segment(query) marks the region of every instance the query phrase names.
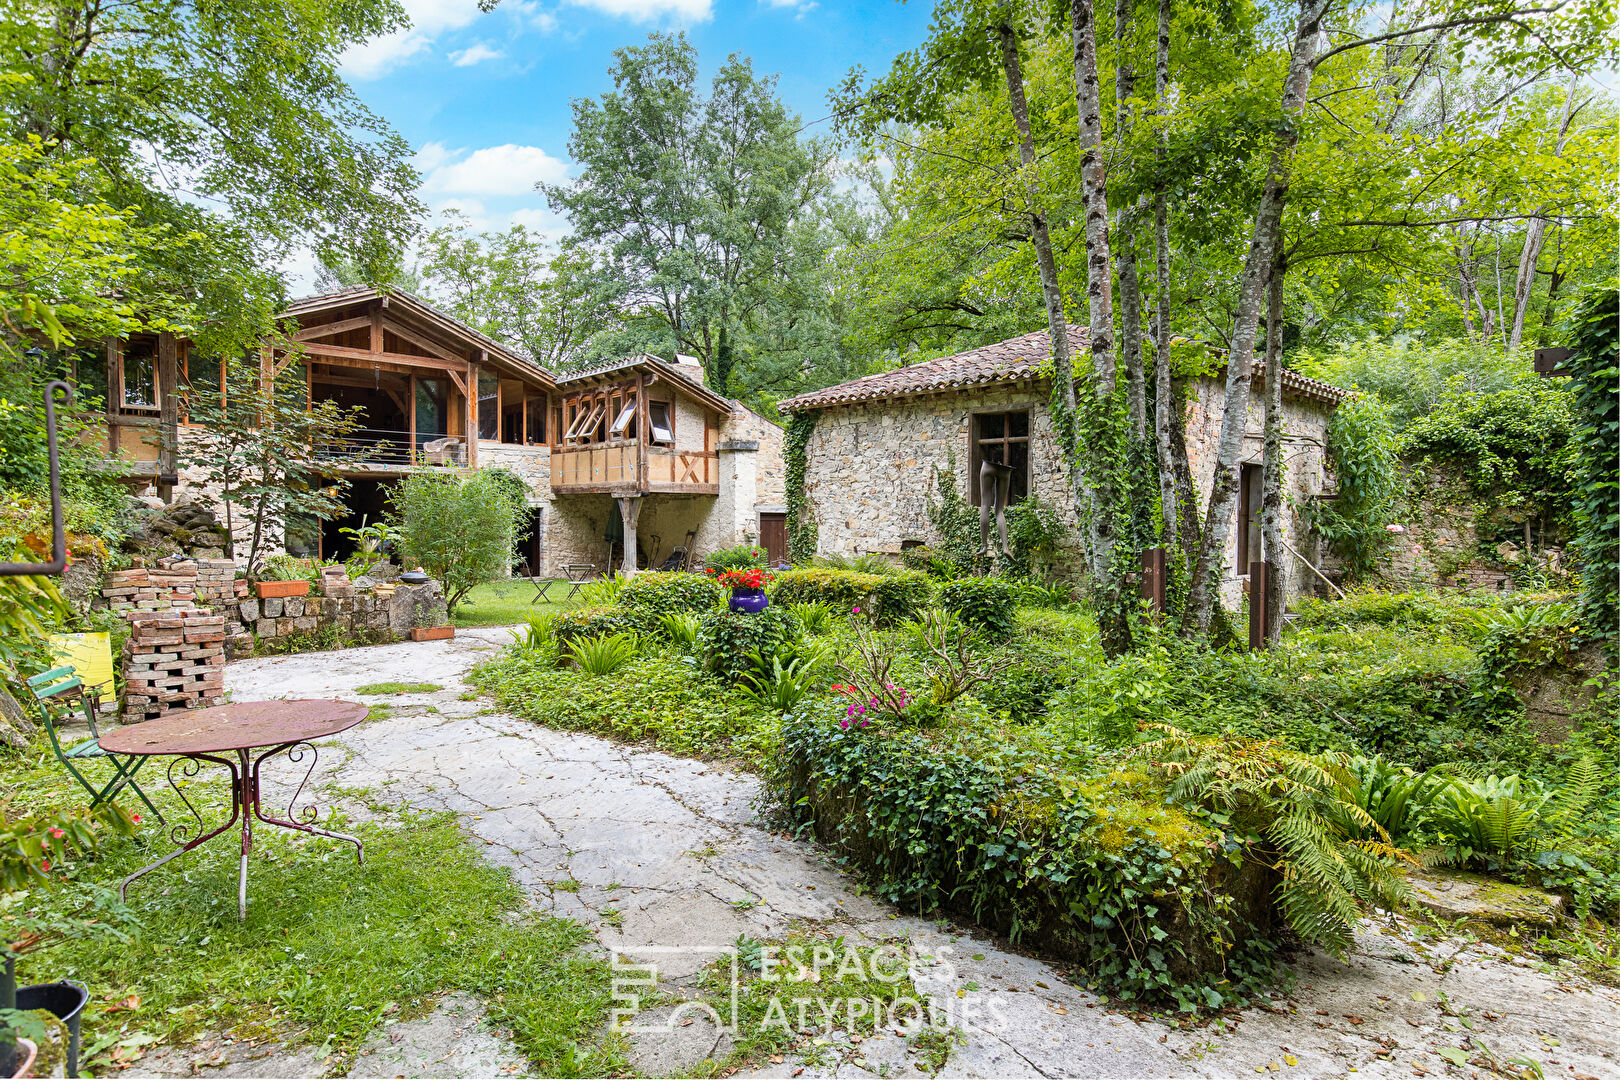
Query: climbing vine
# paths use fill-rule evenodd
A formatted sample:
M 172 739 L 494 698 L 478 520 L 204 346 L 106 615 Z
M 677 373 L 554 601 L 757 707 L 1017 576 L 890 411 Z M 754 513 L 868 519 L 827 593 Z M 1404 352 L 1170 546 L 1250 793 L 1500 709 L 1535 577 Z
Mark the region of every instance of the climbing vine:
M 1575 350 L 1565 365 L 1571 370 L 1576 422 L 1574 437 L 1578 459 L 1575 508 L 1583 582 L 1579 617 L 1585 634 L 1601 641 L 1612 659 L 1620 649 L 1620 538 L 1620 399 L 1615 391 L 1620 376 L 1620 287 L 1612 282 L 1590 289 L 1570 311 L 1568 344 Z
M 1369 397 L 1358 396 L 1339 405 L 1329 422 L 1327 448 L 1339 490 L 1335 499 L 1313 505 L 1313 524 L 1343 562 L 1347 575 L 1354 580 L 1372 572 L 1389 538 L 1385 526 L 1389 523 L 1399 482 L 1397 468 L 1396 439 L 1384 407 Z
M 785 477 L 789 559 L 795 563 L 806 563 L 816 555 L 818 534 L 816 521 L 810 510 L 805 490 L 808 443 L 819 415 L 818 410 L 805 410 L 791 414 L 784 439 Z

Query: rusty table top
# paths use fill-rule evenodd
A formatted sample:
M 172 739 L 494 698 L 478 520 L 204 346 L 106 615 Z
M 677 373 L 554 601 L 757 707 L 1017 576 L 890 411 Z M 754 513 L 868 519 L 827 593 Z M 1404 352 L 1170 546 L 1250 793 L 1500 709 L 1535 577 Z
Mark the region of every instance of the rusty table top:
M 329 736 L 351 728 L 364 719 L 368 708 L 360 703 L 326 699 L 301 699 L 236 703 L 176 713 L 159 719 L 127 725 L 100 737 L 101 748 L 116 753 L 140 755 L 187 754 L 237 750 L 299 742 Z

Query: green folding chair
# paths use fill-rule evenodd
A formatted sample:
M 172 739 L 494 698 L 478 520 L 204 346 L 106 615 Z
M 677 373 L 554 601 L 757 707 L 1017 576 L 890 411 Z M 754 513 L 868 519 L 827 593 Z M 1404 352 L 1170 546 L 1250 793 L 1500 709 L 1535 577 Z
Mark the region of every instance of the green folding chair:
M 110 802 L 126 787 L 131 788 L 161 824 L 165 819 L 136 783 L 135 775 L 148 760 L 146 756 L 109 753 L 100 747 L 96 716 L 99 695 L 88 690 L 72 665 L 50 669 L 25 681 L 34 697 L 55 754 L 67 770 L 92 797 L 92 807 Z M 76 704 L 82 708 L 92 737 L 64 749 L 57 726 L 58 720 L 71 714 Z M 113 777 L 99 790 L 79 767 L 94 759 L 105 759 L 113 770 Z

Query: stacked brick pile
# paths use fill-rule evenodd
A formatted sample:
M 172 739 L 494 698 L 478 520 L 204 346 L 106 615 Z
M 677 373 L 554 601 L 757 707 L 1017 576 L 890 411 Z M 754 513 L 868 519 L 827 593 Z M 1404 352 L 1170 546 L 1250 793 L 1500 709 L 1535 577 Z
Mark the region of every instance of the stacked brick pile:
M 196 564 L 196 592 L 200 602 L 209 605 L 219 606 L 233 602 L 239 596 L 246 595 L 246 582 L 237 582 L 235 562 L 229 559 L 197 559 Z
M 169 569 L 139 568 L 110 572 L 100 592 L 108 607 L 113 611 L 127 616 L 138 611 L 164 611 L 177 604 L 195 605 L 198 597 L 199 571 L 194 565 Z
M 127 615 L 132 631 L 124 646 L 122 660 L 126 683 L 122 704 L 126 721 L 154 719 L 181 709 L 223 704 L 223 693 L 225 617 L 189 606 L 175 606 L 165 611 L 134 611 Z

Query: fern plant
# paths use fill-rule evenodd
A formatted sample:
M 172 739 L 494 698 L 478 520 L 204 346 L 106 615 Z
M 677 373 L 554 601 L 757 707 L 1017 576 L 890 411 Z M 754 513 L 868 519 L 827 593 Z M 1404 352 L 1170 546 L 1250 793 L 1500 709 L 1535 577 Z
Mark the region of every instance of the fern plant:
M 1340 815 L 1339 824 L 1349 836 L 1359 840 L 1405 837 L 1414 823 L 1414 814 L 1428 809 L 1447 784 L 1438 767 L 1419 773 L 1407 767 L 1396 765 L 1380 755 L 1369 757 L 1358 756 L 1350 758 L 1338 776 L 1346 801 L 1364 810 L 1378 828 L 1372 829 L 1362 827 L 1359 818 L 1346 813 Z
M 568 652 L 574 663 L 585 673 L 592 676 L 602 676 L 612 674 L 633 659 L 637 651 L 639 640 L 635 634 L 622 632 L 579 639 L 568 643 Z
M 674 644 L 684 650 L 689 650 L 694 646 L 701 621 L 696 614 L 685 611 L 668 612 L 659 617 L 659 623 L 666 637 Z
M 510 631 L 519 649 L 530 652 L 540 652 L 548 650 L 555 644 L 555 616 L 550 614 L 529 617 L 526 629 Z
M 756 648 L 747 654 L 754 667 L 741 676 L 740 684 L 743 691 L 763 706 L 784 714 L 799 704 L 811 692 L 825 655 L 818 647 L 800 645 L 797 649 L 782 650 L 766 658 Z
M 817 602 L 791 603 L 788 608 L 806 634 L 813 635 L 823 634 L 830 628 L 834 610 L 830 605 Z
M 624 587 L 628 580 L 622 572 L 616 572 L 610 577 L 606 577 L 582 585 L 573 596 L 572 602 L 573 606 L 588 607 L 602 607 L 612 605 L 617 599 L 619 593 Z
M 1338 754 L 1315 756 L 1291 749 L 1277 741 L 1190 736 L 1170 726 L 1154 725 L 1161 737 L 1136 748 L 1133 755 L 1155 763 L 1172 778 L 1170 798 L 1185 805 L 1201 806 L 1219 815 L 1236 838 L 1248 836 L 1248 857 L 1265 860 L 1280 874 L 1279 903 L 1286 920 L 1299 936 L 1343 957 L 1353 941 L 1353 928 L 1363 913 L 1376 907 L 1393 908 L 1406 890 L 1392 863 L 1407 856 L 1392 844 L 1388 832 L 1366 811 L 1348 799 L 1342 780 L 1348 772 L 1349 758 Z M 1351 828 L 1371 838 L 1352 835 Z
M 1435 823 L 1463 861 L 1482 856 L 1505 859 L 1533 853 L 1532 835 L 1540 822 L 1540 811 L 1551 797 L 1534 782 L 1514 774 L 1502 777 L 1493 774 L 1478 780 L 1451 779 L 1444 787 L 1434 802 Z

